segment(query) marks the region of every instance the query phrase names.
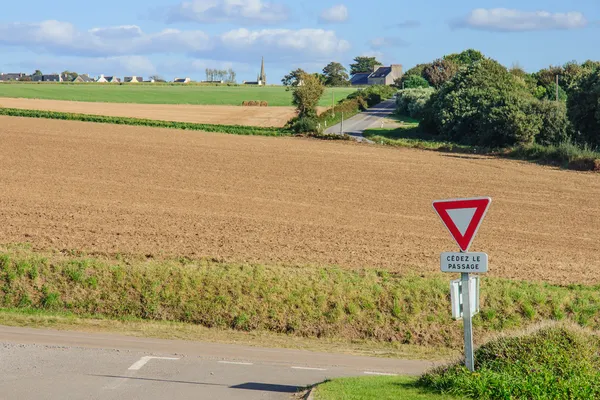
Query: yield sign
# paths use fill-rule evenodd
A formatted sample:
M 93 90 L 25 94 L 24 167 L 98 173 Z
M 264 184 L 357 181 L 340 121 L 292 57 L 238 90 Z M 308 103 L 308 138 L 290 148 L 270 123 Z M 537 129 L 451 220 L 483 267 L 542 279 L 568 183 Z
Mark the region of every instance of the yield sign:
M 485 215 L 492 199 L 488 197 L 482 197 L 480 198 L 457 199 L 451 200 L 442 200 L 433 202 L 433 207 L 459 246 L 462 251 L 466 252 L 470 246 Z

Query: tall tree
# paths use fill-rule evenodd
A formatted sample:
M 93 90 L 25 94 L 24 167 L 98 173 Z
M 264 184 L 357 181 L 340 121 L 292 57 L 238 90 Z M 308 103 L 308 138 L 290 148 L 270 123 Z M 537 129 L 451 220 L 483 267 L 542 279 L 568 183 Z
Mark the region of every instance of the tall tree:
M 330 62 L 323 70 L 323 74 L 325 77 L 325 86 L 349 86 L 349 77 L 346 69 L 342 64 L 335 62 Z
M 304 73 L 299 78 L 303 83 L 302 85 L 294 87 L 293 92 L 293 103 L 297 109 L 299 118 L 313 118 L 317 116 L 317 106 L 324 92 L 325 88 L 319 79 L 313 74 Z
M 365 73 L 372 72 L 375 65 L 380 65 L 381 63 L 374 57 L 359 56 L 354 59 L 354 63 L 350 65 L 350 75 L 354 75 L 358 73 Z
M 430 65 L 426 67 L 423 73 L 424 78 L 433 86 L 436 88 L 440 88 L 443 84 L 452 78 L 459 70 L 459 66 L 454 62 L 450 60 L 444 59 L 438 59 Z
M 284 76 L 282 80 L 282 84 L 285 86 L 289 87 L 293 87 L 298 86 L 298 85 L 302 78 L 302 76 L 307 74 L 305 71 L 300 68 L 297 69 Z
M 32 75 L 33 76 L 42 76 L 43 74 L 40 70 L 36 70 Z

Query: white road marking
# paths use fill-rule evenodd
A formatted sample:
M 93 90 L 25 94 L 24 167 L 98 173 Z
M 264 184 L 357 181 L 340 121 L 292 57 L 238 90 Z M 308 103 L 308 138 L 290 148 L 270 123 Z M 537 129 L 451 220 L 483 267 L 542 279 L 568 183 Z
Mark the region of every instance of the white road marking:
M 241 365 L 253 365 L 253 363 L 245 362 L 226 361 L 218 361 L 218 363 L 226 364 Z
M 290 368 L 294 369 L 303 370 L 309 370 L 322 371 L 326 371 L 326 369 L 322 368 L 303 367 L 301 367 L 297 366 L 293 366 Z
M 397 376 L 397 374 L 391 373 L 374 372 L 370 371 L 364 371 L 364 374 L 371 375 L 391 376 Z
M 129 367 L 128 370 L 140 370 L 148 361 L 152 359 L 173 360 L 179 360 L 179 358 L 167 357 L 162 357 L 144 356 L 139 360 Z

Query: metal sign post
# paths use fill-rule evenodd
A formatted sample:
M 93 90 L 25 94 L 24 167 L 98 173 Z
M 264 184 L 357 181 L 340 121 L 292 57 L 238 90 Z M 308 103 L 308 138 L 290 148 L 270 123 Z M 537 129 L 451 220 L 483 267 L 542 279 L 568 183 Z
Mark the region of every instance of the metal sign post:
M 464 341 L 465 363 L 466 367 L 472 372 L 474 372 L 474 363 L 473 340 L 472 320 L 470 290 L 470 274 L 468 273 L 461 273 L 463 313 Z
M 463 316 L 465 366 L 473 373 L 475 369 L 474 358 L 473 335 L 472 317 L 478 310 L 479 299 L 474 297 L 475 311 L 472 306 L 471 289 L 475 290 L 475 296 L 479 296 L 478 282 L 477 278 L 475 288 L 471 287 L 471 273 L 484 273 L 488 271 L 488 256 L 484 253 L 469 253 L 468 250 L 491 202 L 491 197 L 465 199 L 443 200 L 434 202 L 433 207 L 460 248 L 460 253 L 445 252 L 440 255 L 441 272 L 461 272 L 460 288 L 462 301 L 462 311 L 460 305 L 454 304 L 458 281 L 452 282 L 451 287 L 451 294 L 453 315 L 458 309 L 458 317 Z

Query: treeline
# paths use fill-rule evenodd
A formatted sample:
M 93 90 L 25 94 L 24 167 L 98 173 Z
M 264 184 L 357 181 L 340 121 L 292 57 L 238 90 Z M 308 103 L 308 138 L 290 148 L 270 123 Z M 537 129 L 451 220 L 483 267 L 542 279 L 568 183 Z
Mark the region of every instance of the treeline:
M 491 147 L 504 147 L 529 144 L 556 145 L 567 142 L 572 142 L 582 146 L 597 148 L 600 143 L 600 62 L 588 61 L 583 63 L 569 62 L 562 66 L 552 66 L 533 73 L 528 73 L 518 66 L 508 68 L 474 50 L 468 50 L 459 54 L 451 54 L 427 64 L 421 64 L 409 70 L 395 84 L 402 89 L 397 102 L 399 112 L 421 119 L 420 129 L 444 139 L 463 144 Z
M 230 68 L 225 70 L 206 68 L 205 72 L 206 76 L 206 81 L 223 81 L 226 83 L 236 83 L 236 72 Z

